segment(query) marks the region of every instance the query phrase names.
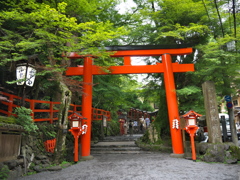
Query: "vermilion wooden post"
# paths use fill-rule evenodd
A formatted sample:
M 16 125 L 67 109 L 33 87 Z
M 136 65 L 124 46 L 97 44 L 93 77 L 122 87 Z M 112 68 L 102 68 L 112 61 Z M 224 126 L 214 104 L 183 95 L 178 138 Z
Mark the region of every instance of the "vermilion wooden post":
M 171 59 L 171 55 L 169 54 L 165 54 L 163 55 L 162 56 L 162 61 L 164 68 L 164 81 L 166 93 L 167 104 L 168 108 L 168 112 L 169 118 L 170 128 L 172 143 L 173 153 L 176 154 L 182 154 L 184 153 L 183 149 L 183 145 L 181 133 L 181 130 L 176 128 L 172 128 L 173 120 L 176 119 L 180 122 L 178 107 L 176 91 L 174 77 Z
M 53 122 L 53 102 L 51 100 L 50 105 L 50 120 L 51 118 L 50 123 L 51 125 Z
M 78 140 L 79 136 L 74 136 L 74 161 L 77 162 L 79 161 L 78 152 Z
M 82 114 L 86 119 L 87 120 L 82 120 L 82 125 L 86 123 L 88 126 L 88 128 L 87 133 L 81 136 L 81 150 L 82 158 L 92 157 L 90 155 L 91 138 L 91 134 L 92 110 L 92 83 L 93 85 L 92 78 L 93 80 L 92 73 L 92 66 L 93 62 L 92 57 L 85 57 L 84 59 L 83 78 L 83 86 L 82 105 Z
M 75 112 L 77 112 L 77 107 L 74 103 L 73 110 Z
M 34 116 L 35 104 L 35 100 L 31 100 L 29 101 L 30 105 L 30 108 L 32 111 L 31 115 L 34 122 Z
M 194 139 L 196 131 L 196 129 L 194 133 L 190 133 L 191 146 L 192 156 L 192 160 L 195 161 L 196 161 L 196 155 L 195 144 Z
M 10 104 L 9 102 L 8 108 L 8 112 L 7 116 L 8 116 L 12 115 L 13 107 L 13 101 L 14 103 L 13 98 L 14 100 L 13 95 L 10 95 L 9 98 Z

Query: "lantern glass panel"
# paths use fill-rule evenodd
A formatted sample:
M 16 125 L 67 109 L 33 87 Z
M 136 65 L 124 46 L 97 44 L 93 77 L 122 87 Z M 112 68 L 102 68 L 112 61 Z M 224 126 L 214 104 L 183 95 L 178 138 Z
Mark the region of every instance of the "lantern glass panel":
M 23 85 L 25 81 L 24 80 L 26 76 L 26 66 L 20 65 L 22 66 L 18 66 L 16 69 L 16 74 L 17 80 L 23 80 L 18 82 L 17 81 L 17 85 Z
M 72 121 L 72 127 L 79 127 L 79 121 Z
M 188 125 L 196 125 L 195 120 L 196 119 L 188 119 Z
M 34 83 L 35 79 L 36 69 L 34 69 L 34 68 L 29 66 L 27 70 L 27 75 L 26 84 L 27 86 L 31 86 L 32 87 Z

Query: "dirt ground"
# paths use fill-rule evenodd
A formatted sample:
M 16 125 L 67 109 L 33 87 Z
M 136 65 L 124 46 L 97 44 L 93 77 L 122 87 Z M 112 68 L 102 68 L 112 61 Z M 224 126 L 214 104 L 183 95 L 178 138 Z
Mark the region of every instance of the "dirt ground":
M 213 180 L 240 180 L 240 164 L 233 164 L 231 165 L 219 163 L 215 163 L 195 162 L 191 160 L 170 157 L 170 155 L 166 153 L 152 153 L 150 154 L 117 154 L 95 155 L 93 160 L 83 161 L 64 169 L 60 171 L 50 172 L 44 172 L 20 178 L 18 180 L 90 180 L 159 180 L 163 179 L 166 180 L 206 180 L 204 179 Z

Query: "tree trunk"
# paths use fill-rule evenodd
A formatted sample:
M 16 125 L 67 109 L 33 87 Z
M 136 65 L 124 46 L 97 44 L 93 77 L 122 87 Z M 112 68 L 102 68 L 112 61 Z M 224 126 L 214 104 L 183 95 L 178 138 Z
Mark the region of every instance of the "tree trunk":
M 59 87 L 61 91 L 61 103 L 59 111 L 58 120 L 58 126 L 57 139 L 56 143 L 54 159 L 54 163 L 59 164 L 64 160 L 64 157 L 66 149 L 65 140 L 66 142 L 66 136 L 68 128 L 68 112 L 71 101 L 72 92 L 71 94 L 71 92 L 66 85 L 62 80 L 62 78 L 60 75 L 59 80 Z
M 215 7 L 217 11 L 218 18 L 219 18 L 220 26 L 222 33 L 223 38 L 225 35 L 224 36 L 224 31 L 221 17 L 217 3 L 217 0 L 214 0 Z

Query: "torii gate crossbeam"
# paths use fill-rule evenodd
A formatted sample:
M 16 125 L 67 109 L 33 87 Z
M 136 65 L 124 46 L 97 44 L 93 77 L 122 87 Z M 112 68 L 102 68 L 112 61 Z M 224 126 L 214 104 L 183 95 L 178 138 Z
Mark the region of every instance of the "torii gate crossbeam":
M 82 107 L 82 115 L 88 119 L 84 121 L 88 124 L 88 133 L 81 137 L 81 141 L 82 145 L 81 147 L 82 157 L 90 157 L 91 135 L 91 119 L 92 97 L 92 76 L 95 75 L 120 74 L 130 74 L 153 73 L 164 73 L 164 78 L 166 93 L 169 120 L 172 143 L 173 155 L 183 155 L 183 145 L 181 133 L 181 129 L 173 128 L 173 120 L 176 119 L 180 121 L 179 114 L 176 92 L 174 77 L 173 73 L 180 72 L 194 71 L 194 64 L 184 64 L 172 63 L 171 56 L 192 54 L 192 48 L 181 46 L 176 48 L 160 49 L 159 46 L 129 46 L 125 47 L 119 46 L 112 47 L 107 47 L 106 49 L 113 52 L 112 57 L 124 57 L 124 65 L 120 66 L 110 66 L 107 73 L 101 66 L 93 65 L 93 57 L 89 56 L 85 57 L 79 55 L 75 53 L 71 53 L 67 58 L 74 59 L 84 58 L 84 65 L 76 67 L 69 67 L 66 72 L 66 76 L 72 76 L 83 75 L 83 86 Z M 131 65 L 131 56 L 162 56 L 162 63 L 158 63 L 155 65 Z

